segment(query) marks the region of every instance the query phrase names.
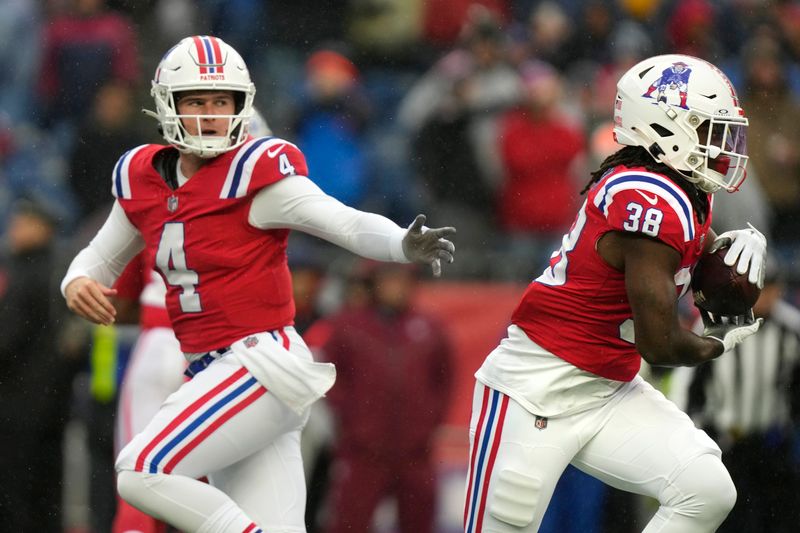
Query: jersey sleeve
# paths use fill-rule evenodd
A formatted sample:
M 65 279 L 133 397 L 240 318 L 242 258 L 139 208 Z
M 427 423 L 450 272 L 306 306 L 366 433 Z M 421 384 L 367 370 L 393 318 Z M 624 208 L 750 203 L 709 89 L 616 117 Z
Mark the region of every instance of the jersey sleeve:
M 304 156 L 297 146 L 283 139 L 272 137 L 264 137 L 249 141 L 238 151 L 232 162 L 221 193 L 221 198 L 240 198 L 253 193 L 286 177 L 293 176 L 308 176 L 307 164 Z
M 146 163 L 144 155 L 160 148 L 155 145 L 140 145 L 124 153 L 119 159 L 115 165 L 112 172 L 112 195 L 119 200 L 128 200 L 133 198 L 134 194 L 132 183 L 131 176 L 136 174 L 136 167 Z
M 612 230 L 641 234 L 661 241 L 682 253 L 694 239 L 694 217 L 692 205 L 685 193 L 667 178 L 653 174 L 641 175 L 621 174 L 610 178 L 600 187 L 594 198 L 594 204 L 602 213 Z

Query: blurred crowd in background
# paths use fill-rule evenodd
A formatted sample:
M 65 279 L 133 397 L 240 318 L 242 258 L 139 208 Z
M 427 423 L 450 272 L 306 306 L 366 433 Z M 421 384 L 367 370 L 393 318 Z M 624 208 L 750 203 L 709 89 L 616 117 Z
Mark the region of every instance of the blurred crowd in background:
M 739 194 L 716 193 L 714 226 L 718 233 L 752 223 L 769 237 L 770 249 L 784 261 L 789 298 L 796 300 L 800 254 L 800 1 L 777 0 L 4 0 L 0 5 L 0 299 L 4 298 L 31 261 L 12 241 L 21 224 L 45 225 L 47 254 L 39 284 L 28 274 L 25 284 L 32 291 L 52 290 L 63 273 L 63 261 L 84 245 L 106 217 L 111 204 L 111 172 L 118 158 L 133 146 L 162 140 L 153 121 L 138 111 L 151 106 L 150 80 L 161 54 L 185 35 L 212 34 L 234 46 L 248 63 L 257 91 L 254 102 L 275 135 L 295 142 L 307 157 L 310 176 L 323 190 L 350 205 L 385 215 L 405 225 L 419 212 L 427 213 L 430 226 L 456 225 L 457 261 L 444 270 L 448 280 L 524 283 L 537 275 L 571 223 L 590 171 L 617 148 L 611 133 L 616 80 L 640 59 L 664 52 L 698 56 L 719 66 L 733 82 L 750 121 L 748 178 Z M 85 413 L 93 446 L 111 448 L 109 418 L 90 405 L 110 405 L 114 387 L 95 374 L 82 375 L 90 353 L 94 365 L 119 370 L 120 364 L 103 361 L 104 335 L 66 322 L 44 305 L 23 324 L 47 324 L 50 346 L 30 353 L 59 352 L 70 362 L 57 368 L 35 364 L 41 376 L 72 372 L 76 389 L 90 389 L 93 395 L 74 393 L 72 412 Z M 318 291 L 327 277 L 354 280 L 351 265 L 335 249 L 308 237 L 290 242 L 289 264 L 311 273 L 295 289 L 311 291 L 300 298 L 298 323 L 305 327 L 367 291 L 370 284 L 343 284 L 339 291 Z M 12 364 L 37 333 L 0 326 L 0 365 Z M 32 370 L 29 376 L 1 378 L 23 391 L 48 386 Z M 113 473 L 91 477 L 101 490 L 112 490 Z M 90 529 L 99 532 L 112 511 L 99 509 Z M 54 403 L 66 405 L 58 384 L 52 384 Z M 45 439 L 32 433 L 26 443 Z
M 410 221 L 416 212 L 427 211 L 433 224 L 449 223 L 459 227 L 460 260 L 449 275 L 482 279 L 528 280 L 569 224 L 587 173 L 616 148 L 610 133 L 615 84 L 620 74 L 645 56 L 673 52 L 698 56 L 721 66 L 737 89 L 750 120 L 748 180 L 740 198 L 721 198 L 717 226 L 742 216 L 771 236 L 772 247 L 793 260 L 800 243 L 800 96 L 800 4 L 783 0 L 480 0 L 289 0 L 47 0 L 8 0 L 0 6 L 0 214 L 18 197 L 34 197 L 56 210 L 59 239 L 71 239 L 103 217 L 110 201 L 108 178 L 117 158 L 132 145 L 161 141 L 154 123 L 138 111 L 150 106 L 149 83 L 160 55 L 184 35 L 210 33 L 224 39 L 243 54 L 257 88 L 256 104 L 275 134 L 295 142 L 306 153 L 312 179 L 330 194 L 351 205 L 379 212 L 399 221 Z M 5 214 L 0 217 L 0 234 L 8 222 Z

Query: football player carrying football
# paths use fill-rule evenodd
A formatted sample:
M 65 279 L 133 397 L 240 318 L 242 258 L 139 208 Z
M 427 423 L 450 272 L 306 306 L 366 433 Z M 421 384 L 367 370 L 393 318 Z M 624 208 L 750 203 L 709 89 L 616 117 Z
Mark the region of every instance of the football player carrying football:
M 326 195 L 308 179 L 305 158 L 296 146 L 281 138 L 248 136 L 255 87 L 239 54 L 222 40 L 207 36 L 186 37 L 162 57 L 152 84 L 156 118 L 168 145 L 142 145 L 124 153 L 113 170 L 111 186 L 116 200 L 108 219 L 90 244 L 75 257 L 61 285 L 70 310 L 100 325 L 114 322 L 115 311 L 108 298 L 113 283 L 128 262 L 143 248 L 154 253 L 156 266 L 167 286 L 166 305 L 177 338 L 188 361 L 189 380 L 167 399 L 150 423 L 121 452 L 116 462 L 120 497 L 145 512 L 186 532 L 304 533 L 305 487 L 299 440 L 312 403 L 332 386 L 336 373 L 332 365 L 317 363 L 292 325 L 294 307 L 286 254 L 289 229 L 302 230 L 372 259 L 430 264 L 438 276 L 441 261 L 453 261 L 452 228 L 425 229 L 422 214 L 405 230 L 382 216 L 355 210 Z M 197 480 L 207 475 L 209 485 Z
M 642 358 L 652 365 L 695 365 L 717 357 L 757 330 L 761 322 L 746 318 L 709 320 L 701 337 L 680 326 L 676 301 L 688 288 L 694 263 L 712 247 L 730 246 L 725 262 L 748 276 L 749 282 L 762 285 L 766 240 L 753 228 L 717 235 L 710 229 L 713 191 L 735 192 L 745 179 L 747 122 L 729 79 L 716 67 L 695 57 L 668 55 L 646 59 L 629 70 L 618 82 L 614 112 L 616 141 L 624 147 L 605 160 L 586 186 L 587 197 L 547 269 L 529 285 L 512 317 L 508 334 L 477 371 L 470 430 L 471 450 L 464 519 L 465 532 L 536 532 L 561 473 L 569 463 L 614 487 L 657 499 L 661 505 L 646 527 L 646 532 L 675 533 L 714 531 L 732 507 L 737 494 L 716 444 L 673 404 L 636 374 Z M 673 65 L 681 65 L 686 84 L 653 97 L 651 88 Z

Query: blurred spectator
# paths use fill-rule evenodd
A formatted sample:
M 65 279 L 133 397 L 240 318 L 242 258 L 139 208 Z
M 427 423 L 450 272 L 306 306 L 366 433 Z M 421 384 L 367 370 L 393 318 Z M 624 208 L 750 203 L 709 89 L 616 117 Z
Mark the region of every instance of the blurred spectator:
M 800 106 L 791 93 L 787 84 L 785 65 L 778 45 L 771 36 L 759 35 L 746 45 L 743 60 L 745 79 L 745 89 L 740 95 L 749 117 L 748 148 L 752 167 L 757 173 L 774 215 L 771 226 L 772 233 L 777 245 L 796 247 L 800 242 L 800 130 L 797 126 L 800 122 Z
M 611 50 L 608 64 L 593 64 L 583 63 L 570 71 L 570 81 L 576 86 L 581 109 L 586 126 L 590 130 L 603 121 L 612 119 L 612 103 L 615 99 L 617 82 L 621 76 L 638 62 L 652 55 L 653 45 L 651 38 L 640 24 L 632 21 L 620 21 L 614 28 L 610 38 Z
M 86 117 L 78 132 L 75 144 L 70 156 L 69 181 L 80 211 L 79 215 L 82 220 L 101 211 L 106 212 L 113 201 L 108 184 L 110 175 L 120 156 L 132 146 L 140 145 L 144 136 L 133 126 L 132 121 L 134 109 L 132 88 L 128 84 L 117 82 L 107 82 L 98 89 L 91 114 Z
M 512 2 L 508 0 L 425 0 L 424 5 L 424 35 L 427 42 L 446 49 L 456 44 L 461 36 L 464 27 L 470 23 L 470 19 L 474 17 L 476 12 L 485 12 L 490 13 L 499 20 L 505 22 L 509 20 Z
M 719 443 L 723 453 L 722 458 L 737 488 L 738 496 L 735 506 L 718 530 L 719 533 L 752 532 L 788 533 L 797 531 L 800 518 L 800 459 L 797 452 L 800 442 L 800 310 L 783 299 L 786 286 L 783 271 L 775 257 L 769 257 L 764 289 L 753 310 L 756 317 L 763 317 L 765 321 L 757 333 L 721 357 L 698 367 L 681 367 L 673 373 L 673 399 L 711 436 Z
M 531 11 L 524 29 L 524 40 L 514 46 L 514 64 L 520 64 L 526 60 L 537 59 L 552 65 L 564 73 L 571 59 L 567 47 L 573 33 L 573 26 L 563 7 L 557 2 L 546 0 L 537 4 Z
M 785 70 L 788 82 L 793 95 L 796 99 L 800 99 L 800 5 L 796 2 L 782 2 L 775 6 L 777 25 L 780 31 L 779 36 L 783 49 L 787 56 L 787 60 L 785 64 Z M 773 29 L 771 29 L 767 26 L 764 31 L 772 34 Z
M 137 36 L 131 22 L 121 14 L 106 9 L 104 0 L 69 0 L 66 12 L 57 14 L 47 22 L 43 36 L 42 61 L 39 72 L 39 95 L 41 102 L 41 116 L 37 117 L 44 125 L 62 124 L 70 128 L 77 127 L 78 123 L 90 111 L 96 93 L 105 82 L 114 80 L 132 85 L 139 80 L 137 45 Z
M 664 0 L 617 0 L 617 4 L 624 15 L 626 15 L 641 24 L 646 24 L 656 19 L 659 9 Z
M 306 64 L 306 84 L 304 98 L 300 103 L 294 129 L 296 142 L 303 151 L 314 181 L 323 191 L 350 206 L 357 207 L 364 200 L 367 190 L 367 178 L 370 173 L 365 153 L 364 132 L 370 111 L 368 103 L 360 85 L 358 70 L 350 60 L 339 52 L 329 49 L 322 49 L 311 55 Z
M 292 119 L 290 110 L 293 104 L 293 96 L 300 91 L 305 79 L 304 65 L 309 53 L 329 42 L 343 42 L 347 20 L 344 15 L 351 0 L 270 0 L 263 3 L 266 14 L 261 23 L 266 31 L 266 42 L 257 49 L 264 56 L 251 67 L 251 75 L 258 89 L 256 104 L 269 117 L 272 128 L 279 136 L 291 129 Z
M 10 255 L 5 288 L 0 288 L 0 388 L 5 408 L 0 411 L 0 469 L 3 473 L 3 481 L 0 485 L 0 522 L 5 532 L 60 531 L 62 526 L 62 440 L 69 409 L 68 399 L 75 367 L 57 347 L 64 309 L 58 300 L 58 290 L 53 274 L 61 272 L 53 242 L 55 218 L 43 203 L 20 199 L 14 206 L 7 234 Z
M 772 208 L 766 196 L 757 171 L 754 165 L 748 167 L 748 173 L 746 183 L 741 189 L 734 194 L 726 193 L 715 195 L 714 202 L 714 228 L 718 234 L 725 231 L 729 231 L 744 227 L 749 223 L 759 229 L 766 237 L 771 247 L 774 242 L 772 238 Z
M 4 229 L 11 212 L 10 205 L 16 198 L 27 197 L 36 198 L 46 204 L 57 220 L 56 229 L 58 236 L 65 236 L 71 231 L 74 217 L 74 205 L 65 176 L 63 156 L 46 131 L 41 130 L 28 123 L 13 124 L 7 115 L 0 111 L 0 233 Z
M 717 39 L 717 33 L 714 7 L 709 0 L 679 0 L 673 9 L 666 23 L 667 50 L 671 53 L 684 54 L 702 58 L 708 61 L 715 62 L 720 59 L 721 47 Z
M 491 240 L 491 231 L 494 226 L 494 190 L 503 175 L 496 141 L 499 115 L 518 102 L 520 91 L 519 75 L 507 59 L 508 47 L 499 20 L 485 10 L 472 10 L 472 17 L 464 29 L 462 45 L 445 56 L 413 86 L 399 108 L 398 117 L 412 137 L 412 158 L 417 163 L 420 176 L 435 206 L 436 215 L 458 226 L 462 253 L 460 261 L 453 265 L 457 270 L 472 275 L 485 273 L 486 254 L 478 249 Z
M 281 2 L 265 2 L 261 0 L 199 0 L 201 15 L 207 18 L 205 22 L 206 32 L 222 39 L 239 52 L 250 69 L 257 68 L 263 58 L 262 50 L 267 44 L 267 11 L 271 5 L 279 6 Z M 169 0 L 170 4 L 175 0 Z
M 614 22 L 616 15 L 614 3 L 601 0 L 587 0 L 581 3 L 580 13 L 576 27 L 568 46 L 570 63 L 585 62 L 600 65 L 604 65 L 610 62 L 613 47 L 611 38 L 614 27 Z
M 422 0 L 355 0 L 350 4 L 348 36 L 360 57 L 372 62 L 386 64 L 394 61 L 411 62 L 417 61 L 412 55 L 420 53 L 419 46 L 422 35 L 423 14 L 426 3 Z
M 321 317 L 319 302 L 320 292 L 325 281 L 325 265 L 314 258 L 312 254 L 299 251 L 295 248 L 290 250 L 288 259 L 292 278 L 292 286 L 295 304 L 295 319 L 294 327 L 301 335 Z
M 432 318 L 414 310 L 410 303 L 417 283 L 417 270 L 409 265 L 369 262 L 362 263 L 360 274 L 371 298 L 365 306 L 348 308 L 326 320 L 327 336 L 321 347 L 321 356 L 337 365 L 337 384 L 329 393 L 328 399 L 336 421 L 336 439 L 327 533 L 369 532 L 376 506 L 389 496 L 397 500 L 398 518 L 397 530 L 404 533 L 432 533 L 434 529 L 437 485 L 436 469 L 431 457 L 434 436 L 448 406 L 452 376 L 452 353 L 442 325 Z
M 6 0 L 0 4 L 0 109 L 9 116 L 14 123 L 30 121 L 32 117 L 32 97 L 37 64 L 39 60 L 41 16 L 39 3 L 26 0 Z
M 580 186 L 574 174 L 584 150 L 584 136 L 580 128 L 564 115 L 560 107 L 563 92 L 561 76 L 552 66 L 542 62 L 528 62 L 520 70 L 524 86 L 523 105 L 505 114 L 501 122 L 499 144 L 507 178 L 501 187 L 497 208 L 502 227 L 509 240 L 506 251 L 508 260 L 502 262 L 501 266 L 510 276 L 526 280 L 544 263 L 572 222 L 577 205 Z

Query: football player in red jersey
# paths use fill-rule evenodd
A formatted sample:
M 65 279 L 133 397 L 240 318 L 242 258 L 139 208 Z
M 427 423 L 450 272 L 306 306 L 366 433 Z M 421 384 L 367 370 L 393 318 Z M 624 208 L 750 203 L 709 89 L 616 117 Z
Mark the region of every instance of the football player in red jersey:
M 670 55 L 649 58 L 631 68 L 618 82 L 615 109 L 615 140 L 625 146 L 602 162 L 584 191 L 589 194 L 545 271 L 529 285 L 512 317 L 507 336 L 477 370 L 470 431 L 471 449 L 464 518 L 465 532 L 530 533 L 537 531 L 561 473 L 570 464 L 616 488 L 656 498 L 661 505 L 644 530 L 650 533 L 714 532 L 733 505 L 737 494 L 715 443 L 682 412 L 637 374 L 642 358 L 652 365 L 695 365 L 719 356 L 759 328 L 752 315 L 729 320 L 709 316 L 704 333 L 698 336 L 679 325 L 676 300 L 688 289 L 693 267 L 703 252 L 730 244 L 725 263 L 748 275 L 749 282 L 762 285 L 766 240 L 753 227 L 716 236 L 711 227 L 712 193 L 720 189 L 734 193 L 745 179 L 747 120 L 728 79 L 715 66 L 694 57 Z M 658 100 L 647 97 L 648 88 L 672 65 L 681 63 L 691 68 L 684 88 L 668 91 Z
M 405 230 L 382 216 L 352 209 L 329 197 L 309 180 L 305 159 L 297 147 L 284 139 L 247 135 L 255 90 L 241 56 L 222 40 L 207 35 L 185 38 L 162 57 L 152 84 L 156 116 L 168 145 L 142 145 L 124 153 L 113 170 L 112 190 L 116 198 L 111 214 L 93 241 L 75 257 L 61 285 L 70 310 L 98 324 L 113 324 L 115 311 L 108 298 L 116 292 L 110 288 L 127 263 L 143 248 L 155 254 L 156 267 L 167 286 L 166 302 L 170 320 L 188 362 L 187 374 L 192 378 L 167 399 L 150 423 L 120 452 L 117 462 L 119 496 L 143 511 L 186 532 L 269 532 L 295 533 L 304 531 L 305 484 L 298 440 L 312 403 L 331 387 L 336 375 L 332 365 L 317 363 L 292 325 L 294 306 L 285 250 L 289 229 L 304 231 L 376 260 L 430 264 L 438 276 L 441 261 L 453 261 L 452 228 L 426 229 L 422 214 Z M 206 475 L 209 485 L 197 480 Z

